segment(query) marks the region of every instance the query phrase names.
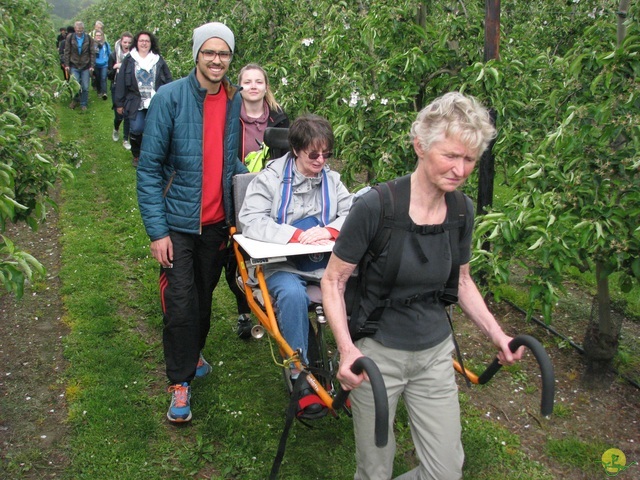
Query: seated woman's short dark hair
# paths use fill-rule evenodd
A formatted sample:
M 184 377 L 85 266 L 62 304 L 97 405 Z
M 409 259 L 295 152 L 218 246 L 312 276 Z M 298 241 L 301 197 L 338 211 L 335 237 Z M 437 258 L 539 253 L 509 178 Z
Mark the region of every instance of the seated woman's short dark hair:
M 334 136 L 332 128 L 328 120 L 320 116 L 313 114 L 306 114 L 298 117 L 289 128 L 289 132 L 288 139 L 291 151 L 297 153 L 310 147 L 322 147 L 327 151 L 333 150 L 334 144 Z

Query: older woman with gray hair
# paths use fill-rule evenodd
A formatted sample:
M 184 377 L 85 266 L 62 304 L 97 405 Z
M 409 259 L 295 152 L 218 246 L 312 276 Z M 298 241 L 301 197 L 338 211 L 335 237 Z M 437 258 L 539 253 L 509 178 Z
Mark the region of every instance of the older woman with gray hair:
M 392 479 L 395 442 L 392 432 L 387 447 L 377 448 L 374 443 L 374 403 L 371 387 L 364 374 L 357 375 L 349 370 L 356 358 L 367 355 L 380 367 L 388 394 L 391 432 L 398 400 L 402 395 L 407 408 L 412 436 L 419 464 L 416 468 L 398 477 L 402 479 L 457 479 L 462 477 L 463 454 L 458 394 L 452 362 L 453 337 L 445 306 L 458 300 L 462 310 L 493 341 L 502 364 L 510 364 L 521 358 L 522 351 L 511 352 L 508 345 L 510 341 L 486 306 L 470 274 L 471 241 L 473 224 L 473 206 L 469 198 L 455 191 L 464 183 L 495 134 L 488 112 L 476 99 L 454 91 L 439 97 L 421 111 L 412 126 L 410 138 L 417 157 L 416 168 L 411 174 L 387 183 L 394 199 L 394 223 L 390 239 L 364 271 L 364 292 L 348 322 L 344 294 L 347 281 L 370 249 L 384 215 L 388 215 L 385 197 L 372 189 L 354 203 L 338 237 L 322 281 L 323 304 L 340 352 L 339 382 L 347 390 L 351 390 L 356 446 L 357 467 L 355 480 Z M 387 292 L 380 287 L 388 281 L 389 265 L 394 263 L 395 273 Z M 448 209 L 460 211 L 453 223 Z M 452 195 L 460 199 L 458 206 L 453 209 Z

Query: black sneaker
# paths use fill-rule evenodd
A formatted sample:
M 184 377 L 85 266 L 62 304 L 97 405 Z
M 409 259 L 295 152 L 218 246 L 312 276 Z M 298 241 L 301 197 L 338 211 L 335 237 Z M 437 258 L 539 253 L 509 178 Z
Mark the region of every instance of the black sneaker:
M 241 314 L 238 318 L 237 323 L 236 332 L 239 338 L 243 339 L 247 339 L 251 338 L 251 331 L 253 326 L 250 317 L 246 314 Z

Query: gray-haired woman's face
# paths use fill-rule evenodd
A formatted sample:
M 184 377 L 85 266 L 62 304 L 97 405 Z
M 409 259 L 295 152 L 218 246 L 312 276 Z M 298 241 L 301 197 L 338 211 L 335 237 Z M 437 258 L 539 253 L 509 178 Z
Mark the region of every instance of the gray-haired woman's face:
M 431 185 L 444 192 L 451 192 L 462 186 L 473 170 L 477 162 L 477 152 L 472 150 L 457 138 L 444 137 L 431 143 L 428 150 L 423 149 L 418 139 L 414 139 L 414 148 L 419 159 L 417 170 L 420 174 L 424 175 Z

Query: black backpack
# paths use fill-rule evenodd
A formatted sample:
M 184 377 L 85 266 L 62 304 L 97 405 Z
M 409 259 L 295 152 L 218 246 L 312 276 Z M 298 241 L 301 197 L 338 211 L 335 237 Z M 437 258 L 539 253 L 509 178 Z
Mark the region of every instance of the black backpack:
M 397 179 L 374 186 L 380 197 L 381 211 L 376 233 L 358 267 L 358 277 L 352 277 L 348 282 L 345 297 L 351 335 L 354 340 L 375 334 L 384 309 L 394 305 L 408 305 L 420 301 L 430 301 L 441 302 L 446 306 L 457 303 L 460 260 L 459 249 L 459 241 L 464 232 L 466 207 L 464 195 L 460 192 L 456 191 L 446 193 L 447 217 L 445 223 L 438 225 L 415 226 L 410 220 L 409 215 L 410 187 L 410 174 Z M 450 275 L 443 288 L 436 291 L 429 291 L 407 298 L 395 298 L 390 296 L 398 274 L 404 239 L 407 232 L 415 232 L 422 235 L 435 234 L 458 229 L 458 235 L 453 232 L 449 235 L 452 258 L 452 265 Z M 382 284 L 380 290 L 374 293 L 377 300 L 370 313 L 363 310 L 362 301 L 367 291 L 368 267 L 377 260 L 387 244 L 389 244 L 388 253 L 384 266 Z

